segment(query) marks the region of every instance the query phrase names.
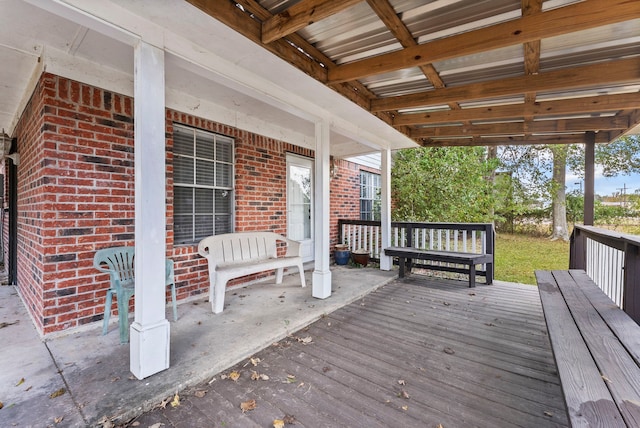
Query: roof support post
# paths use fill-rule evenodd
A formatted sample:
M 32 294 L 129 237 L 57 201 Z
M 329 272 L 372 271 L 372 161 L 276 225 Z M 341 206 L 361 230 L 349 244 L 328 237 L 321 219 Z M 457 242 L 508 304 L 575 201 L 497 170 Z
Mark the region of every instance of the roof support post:
M 584 225 L 594 225 L 594 212 L 595 178 L 595 132 L 586 132 L 585 155 L 585 164 L 584 209 Z
M 381 152 L 381 248 L 383 249 L 391 246 L 391 189 L 390 185 L 391 181 L 391 153 L 390 149 L 383 149 Z M 386 271 L 391 270 L 393 263 L 392 257 L 384 255 L 384 249 L 380 256 L 380 269 Z
M 166 240 L 165 113 L 165 74 L 164 51 L 141 40 L 134 48 L 134 101 L 135 125 L 134 129 L 135 189 L 135 320 L 130 329 L 130 370 L 139 380 L 169 368 L 170 327 L 165 315 L 165 262 Z
M 329 180 L 330 156 L 330 127 L 328 121 L 322 120 L 315 123 L 315 202 L 314 206 L 315 212 L 315 245 L 315 267 L 312 277 L 312 296 L 317 298 L 324 299 L 331 296 L 331 272 L 329 266 L 330 226 L 330 203 Z

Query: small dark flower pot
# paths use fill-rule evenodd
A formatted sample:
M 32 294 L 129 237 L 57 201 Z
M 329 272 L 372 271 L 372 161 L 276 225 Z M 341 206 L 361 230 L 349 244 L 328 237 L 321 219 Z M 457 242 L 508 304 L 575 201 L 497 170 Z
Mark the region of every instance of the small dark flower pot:
M 354 252 L 353 254 L 352 252 L 352 258 L 355 264 L 356 263 L 366 267 L 369 261 L 370 257 L 371 256 L 367 253 L 358 253 Z
M 334 253 L 334 258 L 337 265 L 346 265 L 348 262 L 351 254 L 350 250 L 335 250 Z

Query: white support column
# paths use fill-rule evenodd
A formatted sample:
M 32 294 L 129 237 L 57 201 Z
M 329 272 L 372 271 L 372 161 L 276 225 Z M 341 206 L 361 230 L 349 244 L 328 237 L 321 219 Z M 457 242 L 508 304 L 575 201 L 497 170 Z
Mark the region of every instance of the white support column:
M 381 152 L 381 249 L 391 246 L 391 184 L 391 153 L 389 149 L 383 149 Z M 393 261 L 391 257 L 384 255 L 384 251 L 381 251 L 380 260 L 380 270 L 391 270 L 393 265 Z
M 312 277 L 312 297 L 323 299 L 331 296 L 331 272 L 329 267 L 330 215 L 329 169 L 330 165 L 330 128 L 328 122 L 320 121 L 315 124 L 315 136 L 316 140 L 315 151 L 315 231 L 314 235 L 315 245 L 315 268 Z
M 142 41 L 134 49 L 134 58 L 135 152 L 135 245 L 136 249 L 135 270 L 135 320 L 130 329 L 130 370 L 139 380 L 169 368 L 170 327 L 165 315 L 165 271 L 166 225 L 165 130 L 165 78 L 164 51 Z

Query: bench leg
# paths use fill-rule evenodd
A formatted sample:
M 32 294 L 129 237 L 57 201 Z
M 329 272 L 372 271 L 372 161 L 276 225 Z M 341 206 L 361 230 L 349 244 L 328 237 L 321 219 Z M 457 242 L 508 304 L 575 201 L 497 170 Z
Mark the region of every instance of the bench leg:
M 277 269 L 276 270 L 276 284 L 281 284 L 283 279 L 283 274 L 284 268 L 279 268 Z
M 476 277 L 475 269 L 475 265 L 473 264 L 471 264 L 469 268 L 469 286 L 470 288 L 475 287 L 475 275 Z
M 212 305 L 212 311 L 214 314 L 218 314 L 222 312 L 224 308 L 224 303 L 227 280 L 222 280 L 218 277 L 215 282 L 216 283 L 211 284 L 210 296 L 210 300 Z
M 306 287 L 306 283 L 304 273 L 303 263 L 301 261 L 298 265 L 299 272 L 300 276 L 301 284 L 302 287 Z
M 404 278 L 405 274 L 405 264 L 406 260 L 404 257 L 400 257 L 398 258 L 399 262 L 399 278 Z

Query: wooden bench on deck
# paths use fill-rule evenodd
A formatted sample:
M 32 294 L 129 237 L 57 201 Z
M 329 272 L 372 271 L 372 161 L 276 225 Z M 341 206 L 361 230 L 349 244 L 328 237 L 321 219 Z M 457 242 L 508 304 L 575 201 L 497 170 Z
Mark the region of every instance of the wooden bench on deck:
M 457 268 L 435 264 L 421 264 L 420 267 L 437 270 L 451 271 L 461 273 L 467 273 L 469 276 L 469 287 L 475 287 L 476 270 L 475 266 L 481 264 L 491 264 L 491 268 L 487 268 L 484 274 L 486 277 L 486 283 L 491 284 L 493 279 L 492 274 L 493 254 L 482 254 L 436 250 L 424 250 L 411 247 L 389 247 L 384 250 L 386 256 L 398 257 L 399 265 L 399 278 L 405 277 L 405 270 L 410 272 L 413 264 L 414 259 L 437 262 L 441 262 L 461 265 L 465 265 L 466 269 Z
M 571 426 L 640 427 L 640 327 L 623 311 L 614 304 L 582 270 L 564 271 L 536 271 L 537 282 L 552 349 L 556 363 Z

